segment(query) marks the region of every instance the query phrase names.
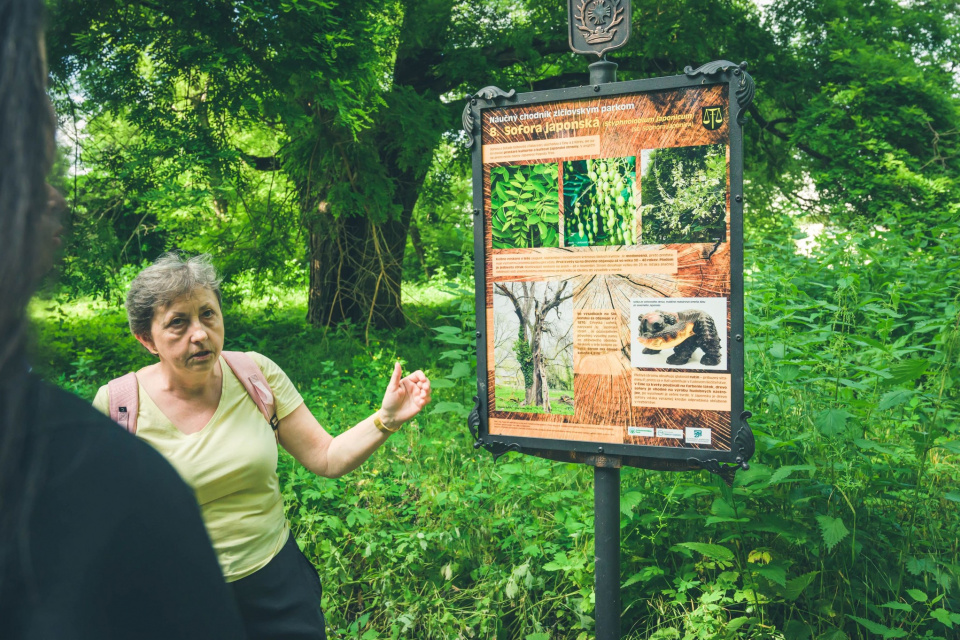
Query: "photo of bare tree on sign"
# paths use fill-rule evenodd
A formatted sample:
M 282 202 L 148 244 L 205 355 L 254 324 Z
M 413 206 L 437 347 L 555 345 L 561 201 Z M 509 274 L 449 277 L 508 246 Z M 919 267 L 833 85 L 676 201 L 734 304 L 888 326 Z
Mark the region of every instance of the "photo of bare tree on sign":
M 495 410 L 502 411 L 574 415 L 573 388 L 573 287 L 567 280 L 566 281 L 494 283 Z

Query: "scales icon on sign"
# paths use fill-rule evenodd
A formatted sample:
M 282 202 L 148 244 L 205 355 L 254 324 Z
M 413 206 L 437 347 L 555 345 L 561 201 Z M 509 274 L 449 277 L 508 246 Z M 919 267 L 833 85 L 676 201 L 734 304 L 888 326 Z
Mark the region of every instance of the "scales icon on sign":
M 719 129 L 724 123 L 722 107 L 718 106 L 711 106 L 709 107 L 702 107 L 702 125 L 708 130 L 713 131 Z

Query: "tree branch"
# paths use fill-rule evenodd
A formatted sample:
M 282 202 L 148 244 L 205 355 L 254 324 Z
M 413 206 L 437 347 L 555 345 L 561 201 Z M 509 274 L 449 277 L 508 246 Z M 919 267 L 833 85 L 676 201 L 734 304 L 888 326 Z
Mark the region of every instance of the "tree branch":
M 495 283 L 495 287 L 500 293 L 509 299 L 512 303 L 519 321 L 521 330 L 524 336 L 526 336 L 526 323 L 524 313 L 518 300 L 512 291 L 511 291 L 501 283 Z
M 807 145 L 799 142 L 791 141 L 789 135 L 775 128 L 775 125 L 781 123 L 796 123 L 796 118 L 782 118 L 771 121 L 767 121 L 759 112 L 755 104 L 751 104 L 749 108 L 750 113 L 756 120 L 762 131 L 767 131 L 784 141 L 793 143 L 802 151 L 812 157 L 823 162 L 829 161 L 829 157 L 814 150 Z
M 568 282 L 564 281 L 561 287 L 559 287 L 554 296 L 554 299 L 548 303 L 544 299 L 545 305 L 542 311 L 542 316 L 545 317 L 552 310 L 557 307 L 563 302 L 573 297 L 573 293 L 566 296 L 562 296 L 567 286 Z

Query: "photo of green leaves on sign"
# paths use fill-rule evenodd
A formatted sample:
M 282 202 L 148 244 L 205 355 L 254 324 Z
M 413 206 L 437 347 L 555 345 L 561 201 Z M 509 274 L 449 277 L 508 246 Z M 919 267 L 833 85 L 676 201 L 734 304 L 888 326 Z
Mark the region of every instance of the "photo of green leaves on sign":
M 638 204 L 633 187 L 635 180 L 635 157 L 569 161 L 563 163 L 563 175 L 565 246 L 594 246 L 635 244 L 635 213 Z
M 491 169 L 491 200 L 493 249 L 513 248 L 559 247 L 559 209 L 558 164 L 537 164 L 531 165 L 496 167 Z
M 641 202 L 642 236 L 645 244 L 661 244 L 707 242 L 716 243 L 726 239 L 726 195 L 727 187 L 726 146 L 720 144 L 645 150 L 641 152 Z

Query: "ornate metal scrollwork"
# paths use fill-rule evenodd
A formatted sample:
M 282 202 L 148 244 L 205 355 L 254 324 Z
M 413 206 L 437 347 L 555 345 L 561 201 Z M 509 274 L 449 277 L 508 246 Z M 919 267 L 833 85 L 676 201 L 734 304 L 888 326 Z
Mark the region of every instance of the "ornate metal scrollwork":
M 480 437 L 479 428 L 481 422 L 480 413 L 480 394 L 473 397 L 475 405 L 471 411 L 467 419 L 467 424 L 469 429 L 475 440 L 474 445 L 474 449 L 484 448 L 492 454 L 495 462 L 498 458 L 511 451 L 521 452 L 521 447 L 516 443 L 507 444 L 500 442 L 486 442 Z M 484 393 L 485 389 L 481 387 L 480 392 Z
M 467 141 L 466 145 L 468 148 L 472 146 L 474 142 L 475 128 L 475 119 L 472 112 L 470 98 L 464 108 L 462 116 L 463 131 L 467 134 Z
M 481 89 L 475 94 L 467 97 L 468 101 L 464 108 L 462 116 L 463 131 L 467 134 L 467 141 L 466 145 L 469 149 L 474 144 L 477 131 L 477 122 L 473 115 L 472 108 L 478 99 L 489 101 L 495 101 L 502 98 L 507 99 L 513 98 L 516 94 L 516 91 L 512 89 L 506 92 L 494 86 L 488 86 Z
M 696 458 L 688 458 L 687 462 L 690 468 L 695 469 L 704 469 L 720 477 L 728 486 L 732 486 L 735 474 L 739 466 L 729 466 L 722 464 L 716 459 L 701 460 Z
M 489 101 L 493 101 L 499 98 L 504 98 L 509 99 L 515 97 L 516 91 L 512 89 L 508 91 L 504 91 L 495 86 L 488 86 L 479 90 L 473 97 L 479 99 L 483 99 Z
M 492 443 L 487 443 L 483 445 L 493 456 L 494 463 L 502 456 L 509 452 L 521 452 L 522 450 L 519 444 L 515 443 L 506 444 L 499 442 Z
M 747 71 L 747 62 L 742 62 L 738 65 L 730 61 L 724 60 L 718 60 L 703 65 L 695 69 L 689 66 L 685 67 L 684 72 L 687 77 L 695 78 L 701 75 L 707 77 L 714 76 L 728 71 L 733 68 L 733 75 L 739 78 L 736 93 L 737 101 L 739 108 L 737 119 L 738 124 L 742 126 L 745 121 L 747 109 L 755 95 L 755 83 Z
M 752 413 L 748 411 L 744 411 L 740 416 L 741 425 L 734 441 L 737 446 L 738 455 L 737 461 L 741 469 L 745 471 L 749 469 L 748 461 L 751 459 L 755 451 L 755 439 L 747 421 L 752 417 Z
M 468 427 L 475 441 L 479 441 L 479 428 L 481 420 L 479 411 L 480 407 L 480 401 L 479 396 L 474 396 L 473 398 L 475 405 L 468 417 L 467 422 Z

